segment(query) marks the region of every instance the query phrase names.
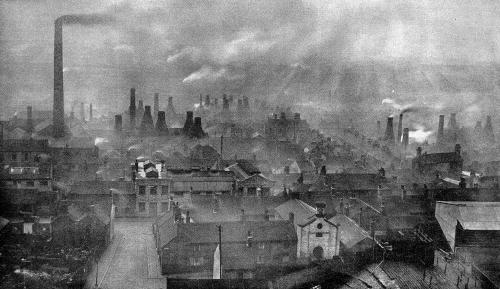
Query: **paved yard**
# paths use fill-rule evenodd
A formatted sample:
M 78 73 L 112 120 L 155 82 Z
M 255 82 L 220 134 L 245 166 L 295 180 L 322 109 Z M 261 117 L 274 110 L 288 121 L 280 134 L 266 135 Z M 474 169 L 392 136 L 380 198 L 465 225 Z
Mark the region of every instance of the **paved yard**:
M 115 222 L 115 238 L 112 244 L 108 248 L 101 258 L 99 265 L 98 283 L 99 288 L 114 289 L 126 289 L 153 288 L 155 289 L 166 288 L 166 282 L 164 277 L 162 277 L 157 255 L 155 251 L 154 239 L 151 226 L 152 222 L 139 219 L 117 219 Z M 87 284 L 89 288 L 94 288 L 95 280 L 95 272 L 89 276 Z

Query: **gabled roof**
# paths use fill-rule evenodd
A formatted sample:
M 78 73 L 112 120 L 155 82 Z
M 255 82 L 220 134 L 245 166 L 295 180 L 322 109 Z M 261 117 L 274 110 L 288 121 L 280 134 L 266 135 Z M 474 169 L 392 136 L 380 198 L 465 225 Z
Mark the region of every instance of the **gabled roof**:
M 179 237 L 187 239 L 191 243 L 217 243 L 219 238 L 218 233 L 218 225 L 222 225 L 222 242 L 247 242 L 248 232 L 251 233 L 253 242 L 269 241 L 296 241 L 297 239 L 295 228 L 291 222 L 287 221 L 266 221 L 260 222 L 247 221 L 243 222 L 233 222 L 211 223 L 183 223 L 177 224 L 178 228 L 177 231 Z
M 155 222 L 158 227 L 158 234 L 157 238 L 159 239 L 159 247 L 162 248 L 166 245 L 177 236 L 177 224 L 175 223 L 175 219 L 174 215 L 173 210 L 171 210 L 158 217 Z
M 337 224 L 335 224 L 329 221 L 329 219 L 327 215 L 321 216 L 319 217 L 315 215 L 312 216 L 308 218 L 307 218 L 306 222 L 302 223 L 297 223 L 297 226 L 301 227 L 305 227 L 311 224 L 318 219 L 322 219 L 326 222 L 334 226 L 338 227 Z
M 6 227 L 9 222 L 9 220 L 5 218 L 1 217 L 0 218 L 0 231 L 4 230 L 2 229 Z
M 83 219 L 88 215 L 81 210 L 81 209 L 74 205 L 70 205 L 69 207 L 68 205 L 67 211 L 68 215 L 72 221 L 77 222 L 81 221 Z
M 465 230 L 500 230 L 500 202 L 461 202 L 455 201 L 453 202 L 437 202 L 445 205 L 452 206 L 456 206 L 458 211 L 457 219 Z
M 304 202 L 298 199 L 291 199 L 275 208 L 275 210 L 279 215 L 282 219 L 287 220 L 289 219 L 289 214 L 292 213 L 294 214 L 294 223 L 299 224 L 307 222 L 309 217 L 316 215 L 316 209 Z
M 446 153 L 439 153 L 423 154 L 419 157 L 415 158 L 414 160 L 419 162 L 422 164 L 431 164 L 448 163 L 452 162 L 461 161 L 461 156 L 458 154 L 454 152 L 448 152 Z
M 264 187 L 268 188 L 273 186 L 275 182 L 265 177 L 261 174 L 255 174 L 239 182 L 240 187 L 241 186 L 254 187 Z
M 340 225 L 339 229 L 340 239 L 341 243 L 347 248 L 351 248 L 362 241 L 366 239 L 373 240 L 367 231 L 362 228 L 354 221 L 348 217 L 342 214 L 339 214 L 328 220 L 336 225 Z

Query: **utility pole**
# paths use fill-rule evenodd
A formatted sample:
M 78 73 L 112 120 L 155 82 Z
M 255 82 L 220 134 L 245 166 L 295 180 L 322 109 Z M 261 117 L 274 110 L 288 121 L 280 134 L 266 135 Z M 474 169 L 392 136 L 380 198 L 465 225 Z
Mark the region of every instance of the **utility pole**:
M 222 279 L 222 265 L 223 267 L 222 258 L 222 225 L 218 225 L 219 237 L 219 268 L 220 272 L 219 273 L 220 275 L 220 279 Z

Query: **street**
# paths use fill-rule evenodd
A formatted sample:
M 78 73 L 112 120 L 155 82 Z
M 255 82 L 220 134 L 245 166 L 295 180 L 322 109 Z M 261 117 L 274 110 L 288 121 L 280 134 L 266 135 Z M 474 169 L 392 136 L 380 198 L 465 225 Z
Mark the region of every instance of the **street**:
M 166 283 L 165 278 L 161 275 L 161 271 L 156 253 L 150 220 L 132 219 L 115 219 L 115 237 L 113 241 L 102 256 L 99 262 L 97 282 L 99 288 L 114 289 L 125 289 L 146 288 L 157 289 L 166 288 Z M 87 288 L 95 288 L 95 267 L 92 273 L 87 280 Z

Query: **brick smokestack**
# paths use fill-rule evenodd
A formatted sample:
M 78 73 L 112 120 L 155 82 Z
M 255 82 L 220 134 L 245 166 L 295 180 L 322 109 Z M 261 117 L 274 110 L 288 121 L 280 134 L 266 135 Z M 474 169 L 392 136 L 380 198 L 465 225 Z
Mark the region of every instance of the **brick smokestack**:
M 187 135 L 189 134 L 190 130 L 193 125 L 193 111 L 187 111 L 186 114 L 186 120 L 183 128 L 183 132 Z
M 130 121 L 130 125 L 131 129 L 133 129 L 135 128 L 136 120 L 136 105 L 135 88 L 131 88 L 130 91 L 130 102 L 129 109 Z
M 158 117 L 159 105 L 159 93 L 154 93 L 154 98 L 153 117 L 156 118 Z
M 381 136 L 381 123 L 378 119 L 377 124 L 377 138 L 380 138 Z
M 437 138 L 437 142 L 438 144 L 442 144 L 444 141 L 444 120 L 445 116 L 444 115 L 440 115 L 439 118 L 438 133 Z
M 54 84 L 53 107 L 53 136 L 56 138 L 64 137 L 65 133 L 64 114 L 64 99 L 63 76 L 63 31 L 63 22 L 65 18 L 61 17 L 55 20 L 54 48 Z
M 141 132 L 147 132 L 153 130 L 154 127 L 153 120 L 151 113 L 151 106 L 148 105 L 144 107 L 144 114 L 141 123 Z
M 189 136 L 197 138 L 200 138 L 204 136 L 204 133 L 202 127 L 201 121 L 201 117 L 195 117 L 194 119 L 194 123 L 191 127 L 190 131 L 189 132 Z
M 116 115 L 115 116 L 115 121 L 114 130 L 117 131 L 122 131 L 122 115 L 120 114 Z
M 393 145 L 394 143 L 394 139 L 393 122 L 393 117 L 388 117 L 384 140 L 388 142 L 389 144 Z
M 226 94 L 224 94 L 223 97 L 223 111 L 229 111 L 229 101 Z
M 450 120 L 449 129 L 454 130 L 458 129 L 456 118 L 456 113 L 451 113 L 450 118 Z
M 402 138 L 404 139 L 402 140 L 404 151 L 406 151 L 409 143 L 409 128 L 404 128 Z
M 90 103 L 89 108 L 89 120 L 92 120 L 93 118 L 93 108 L 92 103 Z
M 205 97 L 205 106 L 209 107 L 211 105 L 210 100 L 210 95 L 207 94 Z
M 32 108 L 32 106 L 27 106 L 27 121 L 26 126 L 27 132 L 32 133 L 33 131 L 34 126 L 33 125 Z
M 159 111 L 158 113 L 158 117 L 157 119 L 155 128 L 158 133 L 163 135 L 168 133 L 168 129 L 167 127 L 165 115 L 165 111 Z
M 247 96 L 243 96 L 243 105 L 244 109 L 248 110 L 250 108 L 249 104 L 249 100 Z
M 56 138 L 64 137 L 65 133 L 64 114 L 64 98 L 63 75 L 63 24 L 76 24 L 88 26 L 91 25 L 97 25 L 110 23 L 114 21 L 114 19 L 108 15 L 96 14 L 89 14 L 87 15 L 64 15 L 56 19 L 54 23 L 54 85 L 53 108 L 53 136 Z
M 84 103 L 82 103 L 84 102 L 80 103 L 80 119 L 83 121 L 85 121 L 85 114 Z
M 493 143 L 495 140 L 492 124 L 492 121 L 491 116 L 487 116 L 486 123 L 484 129 L 484 136 L 486 141 L 490 143 Z
M 201 93 L 199 96 L 199 103 L 200 107 L 203 107 L 203 98 Z
M 399 144 L 401 143 L 402 132 L 403 122 L 403 115 L 402 112 L 399 116 L 399 121 L 398 125 L 397 138 L 396 143 Z

